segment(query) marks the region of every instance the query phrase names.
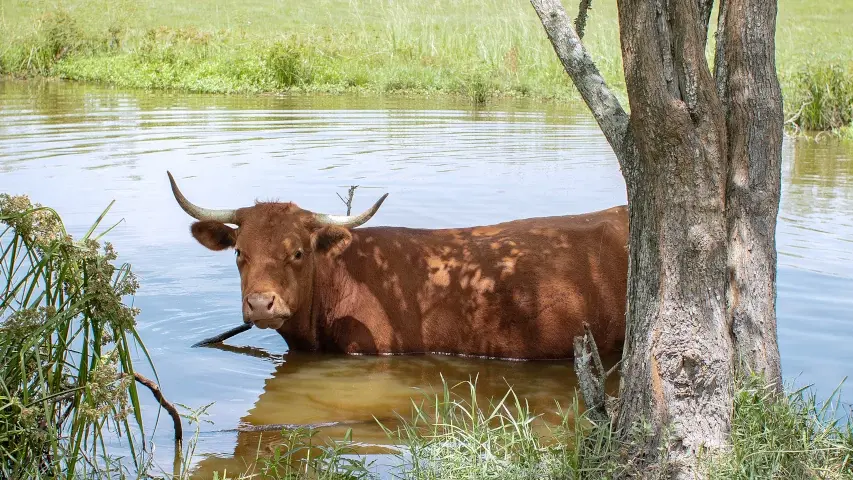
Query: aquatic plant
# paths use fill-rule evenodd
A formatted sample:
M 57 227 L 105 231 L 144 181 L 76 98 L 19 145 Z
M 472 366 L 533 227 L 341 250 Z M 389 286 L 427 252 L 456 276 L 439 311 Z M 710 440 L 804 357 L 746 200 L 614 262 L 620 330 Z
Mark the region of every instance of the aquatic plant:
M 147 458 L 140 444 L 144 434 L 137 386 L 135 382 L 131 349 L 147 352 L 135 330 L 138 309 L 125 304 L 123 299 L 136 293 L 138 283 L 128 264 L 114 265 L 117 255 L 110 243 L 99 244 L 102 234 L 94 234 L 109 207 L 78 241 L 66 232 L 57 212 L 49 208 L 32 204 L 26 196 L 0 195 L 0 320 L 0 478 L 70 478 L 75 476 L 112 477 L 130 468 L 142 472 Z M 124 443 L 127 453 L 125 461 L 110 453 L 107 444 Z

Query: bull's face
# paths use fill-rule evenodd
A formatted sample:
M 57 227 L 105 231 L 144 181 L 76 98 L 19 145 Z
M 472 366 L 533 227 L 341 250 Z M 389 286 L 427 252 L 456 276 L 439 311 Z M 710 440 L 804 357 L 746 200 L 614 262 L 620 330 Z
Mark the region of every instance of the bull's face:
M 344 251 L 353 239 L 349 229 L 364 223 L 372 217 L 387 196 L 386 194 L 363 214 L 355 216 L 339 216 L 319 214 L 304 210 L 292 203 L 259 203 L 253 206 L 234 210 L 213 210 L 200 208 L 192 204 L 183 196 L 169 173 L 169 177 L 176 200 L 187 213 L 198 220 L 192 224 L 191 233 L 200 244 L 214 251 L 233 249 L 241 279 L 243 320 L 261 328 L 281 328 L 288 320 L 302 311 L 310 308 L 315 263 L 320 256 L 334 257 Z

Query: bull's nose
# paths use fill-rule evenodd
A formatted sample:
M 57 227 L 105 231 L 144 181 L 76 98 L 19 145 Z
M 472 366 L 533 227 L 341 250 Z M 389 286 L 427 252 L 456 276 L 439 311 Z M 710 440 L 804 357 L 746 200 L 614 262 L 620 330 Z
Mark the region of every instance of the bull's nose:
M 251 323 L 262 329 L 269 328 L 278 329 L 286 319 L 290 318 L 291 312 L 289 308 L 283 300 L 273 292 L 260 292 L 247 295 L 244 299 L 243 311 L 244 315 L 244 321 Z
M 251 294 L 246 297 L 246 304 L 248 313 L 263 316 L 272 314 L 275 306 L 276 295 L 274 293 L 268 292 L 266 293 L 255 293 Z

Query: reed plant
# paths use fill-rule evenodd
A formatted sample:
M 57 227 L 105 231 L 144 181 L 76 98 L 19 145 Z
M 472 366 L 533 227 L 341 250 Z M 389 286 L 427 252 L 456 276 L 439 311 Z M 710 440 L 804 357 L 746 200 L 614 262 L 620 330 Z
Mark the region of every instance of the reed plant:
M 142 351 L 152 368 L 146 350 L 135 329 L 138 310 L 124 301 L 137 290 L 138 283 L 128 264 L 116 265 L 117 254 L 110 243 L 101 243 L 101 238 L 109 229 L 96 233 L 109 207 L 80 239 L 69 235 L 56 211 L 31 202 L 27 197 L 0 194 L 0 379 L 0 478 L 10 479 L 73 478 L 113 478 L 144 470 L 146 454 L 142 447 L 144 431 L 132 356 L 134 350 Z M 123 456 L 110 454 L 117 447 L 124 451 Z

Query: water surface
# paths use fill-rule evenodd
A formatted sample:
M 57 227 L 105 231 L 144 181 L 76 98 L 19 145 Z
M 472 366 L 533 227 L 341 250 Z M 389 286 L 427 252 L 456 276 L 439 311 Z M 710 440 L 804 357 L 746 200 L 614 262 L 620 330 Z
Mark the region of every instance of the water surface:
M 357 183 L 354 210 L 364 209 L 384 193 L 391 194 L 370 224 L 438 228 L 489 224 L 517 218 L 587 212 L 626 203 L 624 185 L 615 157 L 591 117 L 581 105 L 546 106 L 522 103 L 497 103 L 476 111 L 466 102 L 338 97 L 247 97 L 134 92 L 67 83 L 0 81 L 0 192 L 29 195 L 34 201 L 57 208 L 72 233 L 82 234 L 112 199 L 117 200 L 106 222 L 123 221 L 109 236 L 123 260 L 131 262 L 142 284 L 134 303 L 141 308 L 139 330 L 158 368 L 162 389 L 171 400 L 196 407 L 212 403 L 196 452 L 202 456 L 198 478 L 208 478 L 214 469 L 235 472 L 256 455 L 261 433 L 237 431 L 247 425 L 351 422 L 325 431 L 335 436 L 352 427 L 357 441 L 380 444 L 386 438 L 371 419 L 409 413 L 410 398 L 440 383 L 440 373 L 453 383 L 477 376 L 483 394 L 502 395 L 509 384 L 547 419 L 554 420 L 555 400 L 568 407 L 575 383 L 570 362 L 508 362 L 430 356 L 381 358 L 291 354 L 278 334 L 256 330 L 239 335 L 220 348 L 190 349 L 191 343 L 237 325 L 240 321 L 239 281 L 232 253 L 210 252 L 189 236 L 190 219 L 174 202 L 165 172 L 169 168 L 190 200 L 209 207 L 239 207 L 260 199 L 292 200 L 313 211 L 345 213 L 337 194 Z M 851 370 L 853 325 L 853 148 L 836 143 L 785 140 L 783 168 L 783 189 L 777 240 L 779 252 L 778 324 L 784 374 L 797 385 L 814 384 L 819 395 L 828 395 Z M 171 427 L 162 420 L 154 437 L 159 462 L 169 471 Z M 153 420 L 157 412 L 153 400 L 144 397 L 146 418 Z

